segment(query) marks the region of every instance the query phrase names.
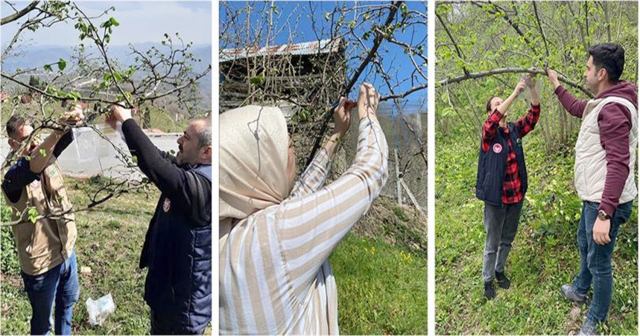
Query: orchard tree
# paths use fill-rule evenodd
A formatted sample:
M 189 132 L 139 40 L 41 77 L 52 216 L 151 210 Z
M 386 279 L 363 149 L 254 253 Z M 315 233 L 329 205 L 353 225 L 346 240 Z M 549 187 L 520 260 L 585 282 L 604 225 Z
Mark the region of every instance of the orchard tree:
M 576 96 L 586 99 L 593 97 L 584 84 L 583 76 L 590 46 L 598 43 L 609 42 L 619 43 L 625 48 L 626 58 L 623 79 L 633 82 L 637 82 L 637 2 L 534 2 L 444 1 L 436 3 L 436 73 L 438 80 L 436 88 L 436 125 L 440 134 L 457 134 L 475 144 L 479 135 L 479 128 L 485 118 L 484 107 L 489 97 L 504 95 L 512 90 L 518 79 L 534 67 L 542 86 L 542 101 L 544 112 L 538 125 L 550 150 L 570 147 L 570 138 L 577 130 L 579 122 L 567 116 L 555 98 L 551 87 L 546 78 L 546 67 L 558 71 L 561 83 Z
M 295 144 L 300 166 L 307 166 L 322 142 L 332 115 L 331 106 L 342 96 L 352 96 L 359 82 L 371 82 L 381 94 L 381 101 L 388 101 L 398 115 L 409 142 L 417 144 L 409 150 L 400 150 L 398 159 L 401 172 L 397 175 L 402 176 L 409 168 L 426 173 L 426 136 L 402 114 L 406 97 L 421 100 L 426 107 L 427 75 L 427 2 L 406 3 L 402 1 L 380 2 L 288 3 L 287 7 L 272 1 L 248 2 L 243 5 L 225 1 L 220 3 L 221 20 L 220 29 L 221 89 L 220 113 L 231 107 L 252 104 L 276 105 L 284 101 L 293 106 L 292 131 L 304 134 Z M 301 76 L 299 63 L 295 54 L 269 53 L 271 49 L 286 43 L 290 45 L 302 42 L 328 41 L 324 49 L 339 49 L 338 56 L 330 52 L 318 52 L 308 57 L 316 71 L 311 76 Z M 333 170 L 339 174 L 349 166 L 340 151 Z M 244 92 L 227 95 L 228 99 L 239 100 L 231 103 L 223 98 L 227 92 L 241 87 Z M 419 182 L 426 200 L 426 179 Z M 259 55 L 255 52 L 262 48 L 268 51 Z M 342 147 L 350 146 L 351 141 L 346 141 Z M 243 74 L 238 74 L 238 68 L 242 69 Z M 356 148 L 348 148 L 349 153 Z
M 193 43 L 183 41 L 179 34 L 165 33 L 159 45 L 144 51 L 129 44 L 130 51 L 135 57 L 133 64 L 126 65 L 110 57 L 109 46 L 112 36 L 125 33 L 118 31 L 118 23 L 115 7 L 108 8 L 96 15 L 88 15 L 81 4 L 68 1 L 32 1 L 22 8 L 10 1 L 4 2 L 13 12 L 1 18 L 0 25 L 6 28 L 11 23 L 18 27 L 10 42 L 2 47 L 1 62 L 3 66 L 9 59 L 23 56 L 29 48 L 24 44 L 25 32 L 34 33 L 58 25 L 73 25 L 78 37 L 78 44 L 70 59 L 46 59 L 33 68 L 6 71 L 4 66 L 0 72 L 2 92 L 12 92 L 12 97 L 2 107 L 2 118 L 7 118 L 15 113 L 27 114 L 34 122 L 35 129 L 23 147 L 42 131 L 70 127 L 56 123 L 64 109 L 70 107 L 69 103 L 82 103 L 92 107 L 82 124 L 74 127 L 90 127 L 104 139 L 111 142 L 97 127 L 89 122 L 103 118 L 112 104 L 119 104 L 129 107 L 144 107 L 137 110 L 148 111 L 153 106 L 164 104 L 177 104 L 192 115 L 204 112 L 196 109 L 200 102 L 196 93 L 198 81 L 210 72 L 211 65 L 199 73 L 194 70 L 195 63 L 200 62 L 191 51 Z M 104 178 L 92 188 L 87 189 L 88 204 L 75 204 L 75 212 L 88 209 L 133 189 L 147 187 L 146 178 L 141 183 L 130 179 L 112 179 Z M 115 144 L 111 143 L 124 167 L 135 169 L 135 160 Z M 28 92 L 33 101 L 29 104 L 23 104 L 17 96 L 25 96 Z M 17 158 L 8 157 L 2 167 L 10 165 Z M 28 218 L 34 222 L 39 215 L 32 213 Z M 148 113 L 142 120 L 149 120 Z M 16 223 L 2 223 L 9 226 Z M 34 210 L 27 208 L 26 212 Z

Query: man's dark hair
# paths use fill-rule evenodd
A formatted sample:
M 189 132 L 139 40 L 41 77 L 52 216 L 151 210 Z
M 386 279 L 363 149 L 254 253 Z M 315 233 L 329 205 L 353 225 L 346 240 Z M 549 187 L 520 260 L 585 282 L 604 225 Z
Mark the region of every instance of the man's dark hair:
M 8 136 L 12 138 L 14 138 L 15 135 L 18 129 L 24 125 L 30 123 L 30 119 L 26 118 L 22 115 L 17 114 L 13 114 L 9 119 L 6 124 L 6 131 Z
M 602 68 L 606 69 L 610 82 L 617 82 L 622 74 L 624 67 L 625 55 L 623 47 L 619 44 L 615 43 L 602 43 L 590 47 L 588 50 L 589 55 L 593 58 L 593 63 L 596 67 L 596 71 Z
M 490 112 L 491 110 L 491 104 L 492 100 L 497 96 L 493 96 L 491 97 L 490 97 L 486 104 L 486 112 Z

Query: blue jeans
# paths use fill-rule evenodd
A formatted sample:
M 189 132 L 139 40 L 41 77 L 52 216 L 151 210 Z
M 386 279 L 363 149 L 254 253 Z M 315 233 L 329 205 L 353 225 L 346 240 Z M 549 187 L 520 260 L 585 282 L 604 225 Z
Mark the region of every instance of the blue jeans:
M 71 335 L 72 314 L 73 306 L 79 298 L 79 285 L 78 280 L 76 255 L 73 251 L 71 256 L 61 264 L 42 274 L 34 276 L 21 272 L 25 287 L 32 309 L 32 317 L 30 323 L 32 335 L 44 335 L 50 333 L 51 325 L 50 319 L 51 315 L 52 307 L 55 301 L 55 333 L 58 335 Z
M 612 298 L 613 282 L 611 259 L 620 225 L 628 220 L 632 211 L 633 201 L 618 205 L 610 221 L 611 225 L 609 235 L 611 240 L 608 244 L 602 245 L 596 244 L 593 238 L 593 229 L 598 211 L 599 203 L 584 201 L 577 234 L 578 245 L 581 256 L 580 271 L 573 283 L 574 290 L 581 294 L 586 294 L 593 282 L 593 298 L 586 319 L 592 322 L 605 322 Z

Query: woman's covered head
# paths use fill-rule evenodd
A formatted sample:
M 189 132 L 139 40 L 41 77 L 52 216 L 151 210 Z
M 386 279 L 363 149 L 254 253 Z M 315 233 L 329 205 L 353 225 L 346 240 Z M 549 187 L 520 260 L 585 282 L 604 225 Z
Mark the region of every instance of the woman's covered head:
M 220 219 L 227 218 L 243 219 L 254 213 L 271 205 L 278 204 L 288 197 L 293 185 L 293 180 L 289 175 L 295 176 L 295 168 L 292 175 L 288 168 L 291 155 L 290 150 L 290 143 L 285 118 L 280 109 L 276 107 L 246 106 L 220 114 Z

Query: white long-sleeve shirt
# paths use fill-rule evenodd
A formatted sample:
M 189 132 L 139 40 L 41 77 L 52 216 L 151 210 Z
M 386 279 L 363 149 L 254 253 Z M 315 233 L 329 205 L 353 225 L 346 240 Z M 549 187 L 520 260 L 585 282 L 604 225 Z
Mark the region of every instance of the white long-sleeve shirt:
M 388 149 L 384 135 L 378 123 L 365 118 L 360 122 L 357 153 L 352 166 L 337 180 L 323 188 L 331 160 L 322 149 L 294 186 L 289 198 L 281 203 L 259 211 L 236 224 L 229 234 L 220 240 L 219 289 L 220 307 L 220 334 L 338 334 L 337 289 L 328 260 L 329 255 L 359 219 L 363 216 L 380 192 L 388 177 L 387 161 Z

